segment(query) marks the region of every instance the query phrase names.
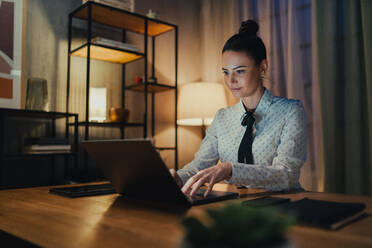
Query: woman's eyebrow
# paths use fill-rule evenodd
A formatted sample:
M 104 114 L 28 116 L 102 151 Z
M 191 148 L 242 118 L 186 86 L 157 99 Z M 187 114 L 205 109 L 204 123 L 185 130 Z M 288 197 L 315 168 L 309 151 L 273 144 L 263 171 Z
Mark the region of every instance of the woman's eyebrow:
M 234 70 L 241 68 L 247 67 L 248 66 L 240 65 L 235 67 L 231 68 Z
M 238 65 L 240 66 L 236 66 L 231 69 L 234 70 L 241 68 L 248 67 L 248 66 L 243 65 Z M 221 69 L 223 70 L 227 70 L 229 69 L 223 68 Z

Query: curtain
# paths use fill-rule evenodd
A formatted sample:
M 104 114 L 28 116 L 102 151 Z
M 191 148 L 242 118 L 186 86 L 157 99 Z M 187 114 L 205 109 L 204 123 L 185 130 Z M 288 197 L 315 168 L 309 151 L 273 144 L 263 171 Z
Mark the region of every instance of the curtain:
M 267 49 L 269 65 L 269 74 L 265 84 L 275 95 L 295 99 L 300 99 L 304 105 L 306 111 L 308 124 L 308 133 L 307 160 L 301 170 L 301 174 L 300 181 L 303 187 L 308 190 L 318 190 L 318 181 L 320 169 L 315 161 L 318 156 L 314 148 L 314 116 L 312 96 L 313 94 L 312 84 L 311 55 L 311 0 L 286 0 L 282 1 L 268 0 L 253 0 L 249 2 L 250 7 L 250 17 L 258 22 L 260 26 L 259 36 L 263 39 Z
M 221 53 L 225 41 L 238 31 L 242 17 L 243 8 L 240 7 L 241 1 L 237 0 L 225 1 L 227 0 L 201 0 L 200 27 L 201 59 L 200 63 L 201 69 L 201 81 L 214 82 L 224 84 L 222 74 Z M 233 98 L 232 94 L 226 89 L 228 105 L 236 104 L 237 100 Z
M 372 1 L 348 0 L 341 1 L 331 0 L 326 1 L 320 0 L 313 0 L 313 18 L 314 44 L 313 48 L 314 82 L 319 88 L 322 134 L 322 154 L 324 190 L 328 192 L 334 192 L 354 194 L 372 194 L 372 80 L 372 53 L 371 49 L 372 35 Z

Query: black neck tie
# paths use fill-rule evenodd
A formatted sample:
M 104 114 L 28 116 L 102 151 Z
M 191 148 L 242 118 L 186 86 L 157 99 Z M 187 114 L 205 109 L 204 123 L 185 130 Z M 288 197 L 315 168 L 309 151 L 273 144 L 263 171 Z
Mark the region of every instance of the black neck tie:
M 253 164 L 252 146 L 253 140 L 253 134 L 252 136 L 253 129 L 253 125 L 255 121 L 255 119 L 252 112 L 246 112 L 244 119 L 243 119 L 241 124 L 242 126 L 246 126 L 246 130 L 243 137 L 239 147 L 238 154 L 238 162 L 240 163 Z

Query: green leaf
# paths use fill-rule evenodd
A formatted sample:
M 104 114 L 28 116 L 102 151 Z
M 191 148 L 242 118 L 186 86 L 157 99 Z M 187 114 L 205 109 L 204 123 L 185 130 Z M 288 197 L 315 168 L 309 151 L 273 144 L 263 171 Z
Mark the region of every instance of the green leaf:
M 185 237 L 191 242 L 195 244 L 214 245 L 218 245 L 232 247 L 255 247 L 259 246 L 263 247 L 284 242 L 286 229 L 296 222 L 293 217 L 280 214 L 275 208 L 256 208 L 244 206 L 240 204 L 228 204 L 221 208 L 217 209 L 215 208 L 206 210 L 206 214 L 211 218 L 212 224 L 208 227 L 204 226 L 199 220 L 193 217 L 188 217 L 182 220 L 187 232 Z

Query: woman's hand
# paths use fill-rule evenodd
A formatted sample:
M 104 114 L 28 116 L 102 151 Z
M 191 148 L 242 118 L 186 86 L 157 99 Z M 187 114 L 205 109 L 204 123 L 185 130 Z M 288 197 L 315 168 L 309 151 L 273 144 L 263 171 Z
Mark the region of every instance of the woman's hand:
M 182 180 L 179 176 L 177 172 L 173 169 L 170 169 L 169 171 L 171 175 L 176 182 L 179 187 L 181 188 L 183 184 Z
M 193 195 L 200 187 L 206 183 L 209 183 L 208 188 L 203 196 L 206 197 L 212 189 L 215 183 L 219 182 L 226 179 L 230 179 L 231 178 L 232 170 L 232 164 L 230 163 L 220 163 L 211 167 L 200 171 L 188 180 L 185 184 L 182 189 L 183 193 L 188 194 L 190 191 L 190 195 Z

